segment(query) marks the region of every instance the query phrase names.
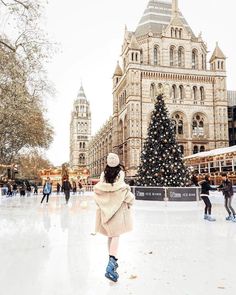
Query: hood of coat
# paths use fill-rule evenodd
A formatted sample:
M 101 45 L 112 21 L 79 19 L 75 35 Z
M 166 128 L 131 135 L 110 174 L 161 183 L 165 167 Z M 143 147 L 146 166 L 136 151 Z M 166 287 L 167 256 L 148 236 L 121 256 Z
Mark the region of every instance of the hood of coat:
M 94 192 L 97 192 L 95 193 L 100 194 L 104 192 L 113 192 L 126 189 L 129 187 L 124 181 L 124 178 L 125 176 L 123 171 L 120 171 L 120 173 L 116 182 L 112 183 L 114 184 L 106 183 L 104 180 L 104 174 L 102 174 L 100 180 L 94 187 Z

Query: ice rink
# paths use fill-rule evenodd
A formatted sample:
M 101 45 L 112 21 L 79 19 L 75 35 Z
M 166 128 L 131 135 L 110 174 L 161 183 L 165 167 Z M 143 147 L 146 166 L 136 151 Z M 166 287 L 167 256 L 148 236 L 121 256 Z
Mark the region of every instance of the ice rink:
M 118 283 L 112 283 L 104 277 L 105 269 L 108 259 L 106 238 L 100 235 L 93 235 L 94 228 L 95 206 L 91 196 L 77 197 L 72 196 L 69 206 L 65 205 L 64 196 L 52 196 L 48 206 L 40 206 L 40 197 L 28 197 L 0 198 L 0 295 L 104 295 L 108 294 L 131 295 L 229 295 L 236 294 L 236 223 L 225 221 L 226 212 L 223 206 L 223 196 L 214 197 L 213 213 L 218 220 L 214 223 L 203 220 L 203 203 L 171 203 L 166 207 L 165 203 L 137 201 L 134 207 L 135 219 L 135 229 L 132 233 L 122 236 L 120 245 L 118 270 L 120 277 Z M 81 208 L 81 204 L 84 200 L 88 200 L 88 208 Z

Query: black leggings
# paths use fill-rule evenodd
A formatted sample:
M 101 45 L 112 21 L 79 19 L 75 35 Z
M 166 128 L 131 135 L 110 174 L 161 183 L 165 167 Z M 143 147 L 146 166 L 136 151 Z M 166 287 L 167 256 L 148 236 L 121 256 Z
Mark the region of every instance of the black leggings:
M 51 194 L 45 194 L 44 192 L 43 197 L 41 201 L 42 204 L 44 202 L 42 201 L 46 198 L 44 197 L 47 197 L 47 201 L 46 201 L 48 204 L 49 196 Z
M 235 215 L 235 210 L 233 208 L 231 204 L 232 204 L 232 198 L 234 197 L 230 196 L 232 197 L 225 197 L 225 207 L 229 215 L 233 214 L 234 218 L 236 214 Z
M 66 191 L 68 190 L 64 191 L 66 202 L 68 202 L 70 198 L 70 191 Z
M 205 214 L 207 214 L 211 215 L 211 213 L 212 205 L 210 200 L 208 196 L 201 196 L 201 197 L 204 202 L 206 206 L 205 207 Z

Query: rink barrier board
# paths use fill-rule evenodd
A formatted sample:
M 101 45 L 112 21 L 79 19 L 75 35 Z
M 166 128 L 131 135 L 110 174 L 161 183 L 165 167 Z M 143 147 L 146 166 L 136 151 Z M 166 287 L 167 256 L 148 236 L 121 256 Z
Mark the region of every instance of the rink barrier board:
M 161 201 L 180 202 L 195 202 L 200 200 L 200 187 L 167 187 L 169 188 L 161 187 L 132 187 L 131 189 L 134 194 L 136 198 L 136 200 L 155 201 Z

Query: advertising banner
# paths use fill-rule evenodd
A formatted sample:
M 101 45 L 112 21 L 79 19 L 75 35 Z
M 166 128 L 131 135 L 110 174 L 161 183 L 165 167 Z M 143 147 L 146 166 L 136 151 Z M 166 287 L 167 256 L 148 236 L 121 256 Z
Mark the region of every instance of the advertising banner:
M 136 198 L 136 200 L 140 200 L 155 201 L 164 201 L 165 195 L 165 190 L 164 188 L 152 187 L 134 187 L 133 192 L 135 194 Z
M 198 199 L 198 188 L 194 187 L 195 188 L 168 188 L 167 191 L 167 196 L 169 201 L 182 202 L 190 202 L 197 201 Z

